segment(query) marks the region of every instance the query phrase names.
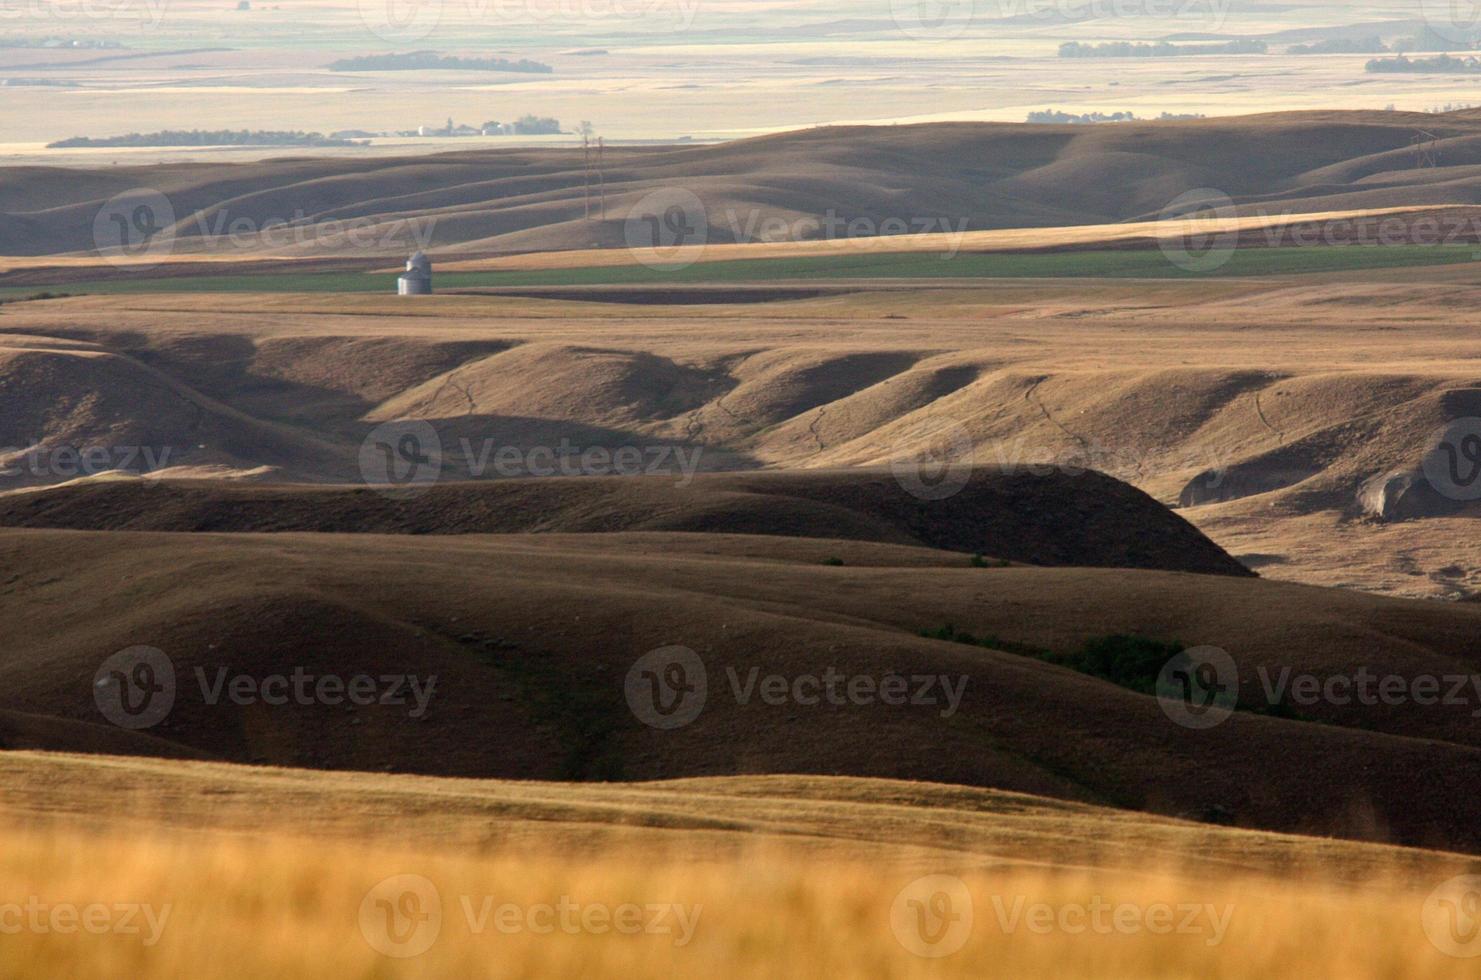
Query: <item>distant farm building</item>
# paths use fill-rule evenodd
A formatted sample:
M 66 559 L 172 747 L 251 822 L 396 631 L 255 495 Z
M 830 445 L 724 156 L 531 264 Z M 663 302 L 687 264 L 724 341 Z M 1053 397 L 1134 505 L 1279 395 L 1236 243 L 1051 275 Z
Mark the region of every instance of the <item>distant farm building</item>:
M 406 270 L 398 279 L 398 295 L 404 296 L 413 295 L 427 295 L 432 293 L 432 268 L 430 260 L 423 252 L 418 251 L 406 261 Z

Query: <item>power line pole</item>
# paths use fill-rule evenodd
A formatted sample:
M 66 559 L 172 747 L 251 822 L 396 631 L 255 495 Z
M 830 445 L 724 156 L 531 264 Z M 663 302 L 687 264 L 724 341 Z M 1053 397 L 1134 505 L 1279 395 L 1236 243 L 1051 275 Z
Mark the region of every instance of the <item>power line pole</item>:
M 1412 142 L 1416 151 L 1416 164 L 1418 169 L 1438 168 L 1439 143 L 1441 138 L 1430 132 L 1419 130 Z
M 583 192 L 584 220 L 590 221 L 590 179 L 591 169 L 589 135 L 583 132 Z
M 604 168 L 604 137 L 598 137 L 598 162 L 597 167 L 600 192 L 601 221 L 606 221 L 605 175 Z

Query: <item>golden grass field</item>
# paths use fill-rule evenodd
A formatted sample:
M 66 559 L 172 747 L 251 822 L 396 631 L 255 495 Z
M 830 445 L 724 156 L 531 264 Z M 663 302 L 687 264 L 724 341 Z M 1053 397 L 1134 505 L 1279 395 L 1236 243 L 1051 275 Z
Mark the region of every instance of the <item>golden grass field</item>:
M 0 928 L 7 903 L 39 908 L 46 926 L 7 933 L 0 945 L 0 970 L 13 976 L 298 977 L 515 977 L 652 975 L 914 977 L 1003 975 L 1089 977 L 1464 977 L 1475 962 L 1441 953 L 1425 931 L 1444 939 L 1444 921 L 1424 904 L 1436 887 L 1476 865 L 1457 855 L 1221 829 L 997 792 L 867 780 L 767 777 L 616 786 L 512 783 L 299 772 L 14 752 L 0 758 L 5 846 L 0 853 Z M 135 935 L 116 910 L 99 934 L 52 932 L 52 909 L 99 904 L 140 907 Z
M 1108 248 L 1129 243 L 1151 243 L 1203 236 L 1276 236 L 1285 230 L 1326 224 L 1343 225 L 1366 219 L 1411 219 L 1439 213 L 1448 221 L 1465 222 L 1476 212 L 1468 208 L 1393 207 L 1271 213 L 1235 216 L 1197 215 L 1156 220 L 1062 226 L 893 235 L 885 237 L 803 238 L 803 232 L 816 226 L 816 219 L 798 218 L 789 222 L 797 234 L 785 241 L 728 243 L 648 249 L 579 249 L 525 252 L 497 257 L 459 258 L 456 253 L 436 264 L 440 272 L 491 272 L 623 267 L 648 262 L 681 268 L 703 262 L 818 258 L 839 255 L 939 255 L 950 257 L 966 253 Z M 199 250 L 182 240 L 179 252 L 133 256 L 113 254 L 102 267 L 96 253 L 32 256 L 0 255 L 0 275 L 34 270 L 83 271 L 105 278 L 115 270 L 150 269 L 159 266 L 202 264 L 208 274 L 231 271 L 244 262 L 282 262 L 288 268 L 314 271 L 323 264 L 250 248 L 219 255 Z M 401 272 L 402 264 L 367 270 L 380 274 Z
M 706 245 L 642 250 L 581 249 L 552 252 L 533 252 L 503 257 L 441 260 L 436 267 L 443 272 L 514 271 L 610 267 L 639 264 L 640 258 L 681 266 L 702 262 L 880 254 L 947 254 L 1113 246 L 1119 243 L 1176 239 L 1193 235 L 1223 235 L 1266 231 L 1321 222 L 1347 222 L 1359 219 L 1428 213 L 1432 208 L 1396 207 L 1218 217 L 1170 218 L 1154 221 L 923 234 Z M 226 268 L 244 261 L 292 261 L 292 256 L 256 252 L 219 254 L 192 251 L 165 255 L 111 256 L 110 266 L 121 269 L 162 265 L 204 263 Z M 95 254 L 16 256 L 0 255 L 0 274 L 36 269 L 91 269 L 106 273 Z M 1450 208 L 1445 212 L 1462 219 L 1470 213 L 1467 208 Z M 370 271 L 382 273 L 400 272 L 400 264 Z
M 952 256 L 972 252 L 1018 252 L 1026 250 L 1105 247 L 1128 242 L 1151 242 L 1203 235 L 1233 235 L 1267 231 L 1324 222 L 1334 223 L 1428 212 L 1430 208 L 1398 207 L 1248 215 L 1171 217 L 1158 220 L 1043 228 L 1021 228 L 945 233 L 893 235 L 887 237 L 796 240 L 613 251 L 609 249 L 572 250 L 445 262 L 438 267 L 449 272 L 588 268 L 632 265 L 644 260 L 683 267 L 700 262 L 819 257 L 834 255 L 895 254 L 939 254 Z M 0 257 L 0 263 L 13 263 L 12 268 L 25 268 L 24 260 Z M 1464 208 L 1450 210 L 1461 217 L 1470 212 Z M 809 227 L 808 219 L 799 219 L 801 227 Z

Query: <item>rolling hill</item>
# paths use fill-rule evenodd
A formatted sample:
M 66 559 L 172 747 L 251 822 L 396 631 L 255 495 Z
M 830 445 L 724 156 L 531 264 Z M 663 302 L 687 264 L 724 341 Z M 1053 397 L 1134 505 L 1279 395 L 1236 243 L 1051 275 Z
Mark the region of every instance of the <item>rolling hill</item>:
M 1439 529 L 1475 513 L 1476 502 L 1434 491 L 1422 474 L 1447 426 L 1481 415 L 1481 350 L 1464 314 L 1476 301 L 1474 270 L 1286 276 L 1268 282 L 895 284 L 738 297 L 721 288 L 712 302 L 657 303 L 651 294 L 609 303 L 582 291 L 524 296 L 436 296 L 410 306 L 387 296 L 98 296 L 0 306 L 0 492 L 73 485 L 55 494 L 3 500 L 5 520 L 24 525 L 101 528 L 355 529 L 359 519 L 386 530 L 537 530 L 536 518 L 481 513 L 513 489 L 463 490 L 399 509 L 362 492 L 312 490 L 319 515 L 275 492 L 184 487 L 136 501 L 141 488 L 85 486 L 123 473 L 272 484 L 365 484 L 381 433 L 410 422 L 441 448 L 440 482 L 645 471 L 656 465 L 676 484 L 720 470 L 878 468 L 944 458 L 1049 481 L 1092 468 L 1131 484 L 1240 551 L 1265 555 L 1267 574 L 1324 582 L 1458 596 L 1481 590 L 1481 579 L 1455 551 L 1467 539 Z M 1394 543 L 1395 557 L 1342 564 L 1333 531 L 1357 541 L 1390 526 L 1423 539 L 1433 526 L 1447 547 Z M 615 521 L 627 529 L 679 529 L 705 509 L 671 485 L 656 512 Z M 604 518 L 557 507 L 553 527 L 589 531 Z M 221 494 L 255 508 L 238 520 L 209 502 Z M 1279 528 L 1311 527 L 1310 542 L 1279 539 Z M 823 533 L 851 537 L 855 525 L 833 519 Z M 105 449 L 97 463 L 80 466 L 78 450 Z
M 101 664 L 119 651 L 146 645 L 169 657 L 177 684 L 172 710 L 148 735 L 220 759 L 307 767 L 531 779 L 621 780 L 766 773 L 845 774 L 994 787 L 1244 826 L 1481 851 L 1477 817 L 1460 788 L 1481 777 L 1481 739 L 1468 705 L 1304 705 L 1286 716 L 1242 710 L 1202 732 L 1175 725 L 1156 698 L 1044 660 L 1110 634 L 1224 647 L 1239 663 L 1241 698 L 1259 706 L 1264 670 L 1328 675 L 1366 669 L 1406 677 L 1474 672 L 1480 610 L 1222 576 L 1121 569 L 975 568 L 960 554 L 866 543 L 751 536 L 646 534 L 500 536 L 167 534 L 9 530 L 0 535 L 6 577 L 1 594 L 15 626 L 3 658 L 13 710 L 95 728 L 95 751 L 165 754 L 103 725 L 93 686 Z M 624 684 L 641 654 L 679 645 L 706 664 L 708 697 L 695 721 L 676 730 L 650 727 L 624 698 Z M 929 699 L 776 704 L 747 691 L 746 678 L 828 674 L 945 677 L 960 693 L 954 707 L 942 687 Z M 417 678 L 426 696 L 366 705 L 280 703 L 223 696 L 224 682 L 295 674 Z M 923 636 L 950 624 L 988 639 L 985 646 Z M 79 617 L 65 596 L 95 596 L 91 614 Z M 81 748 L 73 731 L 58 747 Z
M 945 484 L 927 483 L 919 473 L 860 470 L 701 475 L 679 486 L 674 476 L 557 477 L 446 484 L 424 488 L 315 488 L 189 481 L 117 480 L 87 481 L 50 491 L 0 496 L 0 526 L 100 530 L 375 533 L 380 534 L 490 534 L 655 531 L 842 539 L 922 546 L 1043 565 L 1148 568 L 1240 576 L 1252 574 L 1187 523 L 1135 489 L 1097 473 L 1040 475 L 984 469 L 945 473 Z M 912 477 L 928 490 L 940 485 L 954 491 L 938 501 L 909 492 Z
M 1298 112 L 1203 120 L 1087 126 L 949 123 L 885 127 L 826 127 L 711 146 L 614 148 L 607 153 L 605 219 L 586 220 L 582 155 L 572 150 L 498 150 L 370 160 L 295 158 L 240 165 L 184 164 L 98 170 L 14 168 L 0 182 L 0 255 L 34 256 L 94 253 L 94 223 L 108 199 L 143 187 L 170 202 L 157 217 L 169 252 L 265 256 L 404 255 L 422 245 L 470 255 L 627 247 L 632 243 L 627 217 L 679 207 L 692 231 L 715 244 L 886 233 L 1062 227 L 1155 219 L 1184 194 L 1212 188 L 1229 197 L 1238 213 L 1253 215 L 1481 205 L 1481 115 L 1467 109 L 1451 113 Z

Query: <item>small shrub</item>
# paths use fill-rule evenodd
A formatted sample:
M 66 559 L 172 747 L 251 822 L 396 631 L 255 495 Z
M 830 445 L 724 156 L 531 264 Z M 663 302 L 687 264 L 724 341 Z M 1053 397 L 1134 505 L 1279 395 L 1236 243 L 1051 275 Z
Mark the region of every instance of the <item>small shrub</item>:
M 1144 694 L 1155 694 L 1159 675 L 1165 664 L 1185 648 L 1183 644 L 1175 642 L 1170 643 L 1132 635 L 1112 635 L 1090 639 L 1075 653 L 1050 655 L 1046 660 Z

